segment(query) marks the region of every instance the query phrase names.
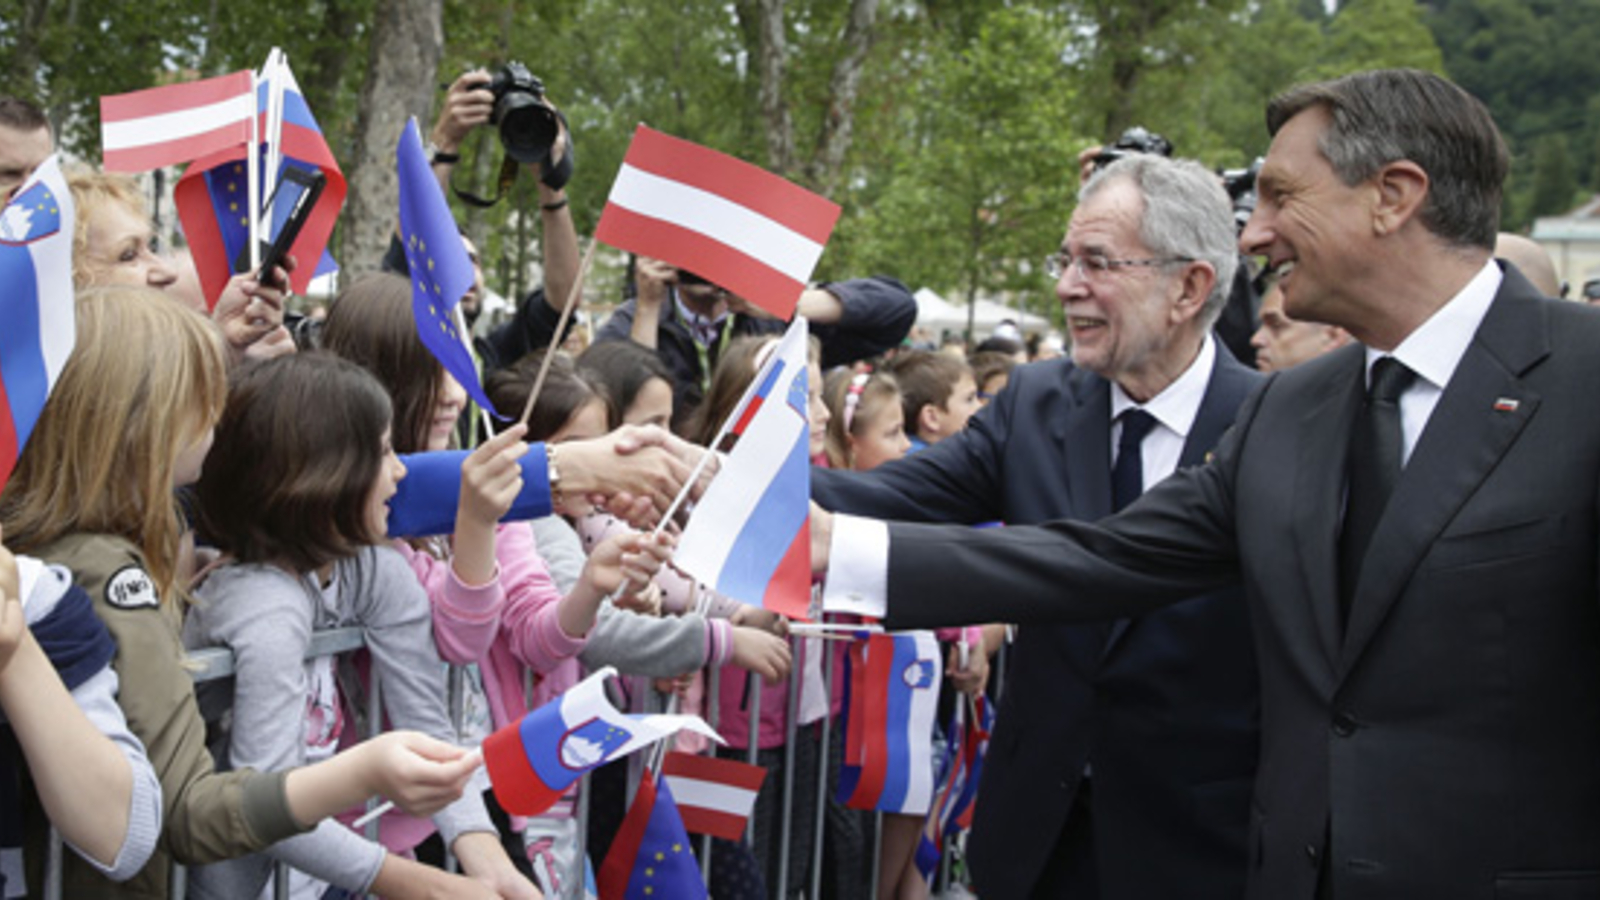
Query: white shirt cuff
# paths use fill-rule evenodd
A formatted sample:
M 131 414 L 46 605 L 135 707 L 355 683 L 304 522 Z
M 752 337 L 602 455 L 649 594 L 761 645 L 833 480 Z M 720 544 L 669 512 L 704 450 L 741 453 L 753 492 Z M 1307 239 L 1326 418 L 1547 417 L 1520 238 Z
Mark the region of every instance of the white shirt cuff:
M 887 574 L 889 543 L 887 524 L 881 521 L 839 514 L 834 516 L 829 553 L 829 569 L 824 586 L 823 607 L 825 612 L 849 614 L 883 618 L 887 608 Z

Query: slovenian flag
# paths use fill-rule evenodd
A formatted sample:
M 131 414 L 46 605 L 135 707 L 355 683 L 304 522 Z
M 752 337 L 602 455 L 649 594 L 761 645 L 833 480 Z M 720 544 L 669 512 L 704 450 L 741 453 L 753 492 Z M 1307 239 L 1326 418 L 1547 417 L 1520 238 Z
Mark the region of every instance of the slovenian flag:
M 282 53 L 274 53 L 261 70 L 255 97 L 262 140 L 268 142 L 267 111 L 273 92 L 281 89 L 282 121 L 276 148 L 264 143 L 259 150 L 263 159 L 270 157 L 275 148 L 282 159 L 277 172 L 267 173 L 260 202 L 265 203 L 272 186 L 280 180 L 282 168 L 293 166 L 309 172 L 321 171 L 327 177 L 322 192 L 290 251 L 299 265 L 289 276 L 293 291 L 304 294 L 313 278 L 338 269 L 326 248 L 348 191 L 347 182 Z M 210 153 L 189 166 L 174 190 L 174 199 L 208 303 L 213 305 L 234 273 L 234 264 L 248 248 L 248 174 L 246 141 L 220 152 Z M 269 211 L 266 235 L 275 234 L 282 218 L 282 211 Z
M 931 631 L 878 634 L 853 644 L 847 657 L 844 751 L 837 794 L 839 801 L 853 808 L 919 815 L 928 813 L 933 797 L 932 735 L 940 684 L 939 647 Z
M 658 786 L 646 767 L 634 800 L 606 856 L 598 876 L 599 900 L 706 900 L 708 893 L 670 789 L 665 782 Z
M 676 565 L 727 596 L 795 618 L 807 616 L 811 579 L 809 516 L 810 477 L 808 404 L 807 329 L 804 318 L 797 316 L 755 377 L 722 429 L 738 439 L 695 509 L 673 556 Z
M 513 815 L 534 816 L 551 807 L 580 776 L 604 763 L 621 758 L 687 728 L 720 743 L 722 738 L 696 715 L 624 715 L 605 698 L 605 680 L 616 675 L 615 668 L 604 667 L 544 705 L 490 735 L 482 744 L 482 754 L 494 794 L 504 809 Z
M 0 383 L 0 488 L 8 479 L 75 344 L 75 306 L 71 261 L 75 219 L 74 207 L 55 155 L 50 156 L 18 190 L 0 212 L 0 283 L 6 286 L 0 294 Z
M 692 272 L 786 320 L 791 317 L 842 209 L 838 205 L 747 162 L 639 125 L 636 130 L 597 226 L 596 239 L 621 249 L 662 260 Z

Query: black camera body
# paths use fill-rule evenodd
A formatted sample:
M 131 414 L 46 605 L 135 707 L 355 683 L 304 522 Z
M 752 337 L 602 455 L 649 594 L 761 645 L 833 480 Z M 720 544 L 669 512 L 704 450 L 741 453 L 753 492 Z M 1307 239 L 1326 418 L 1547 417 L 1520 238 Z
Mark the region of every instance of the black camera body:
M 1096 168 L 1103 168 L 1116 160 L 1128 155 L 1142 153 L 1171 157 L 1173 150 L 1172 143 L 1162 136 L 1148 130 L 1141 126 L 1135 126 L 1124 131 L 1115 143 L 1096 154 L 1094 161 Z
M 1242 231 L 1256 207 L 1258 200 L 1256 188 L 1257 177 L 1264 161 L 1262 157 L 1257 157 L 1248 168 L 1223 170 L 1218 173 L 1231 199 L 1237 228 Z
M 540 163 L 547 158 L 559 132 L 559 122 L 554 110 L 546 100 L 542 81 L 520 62 L 511 61 L 504 64 L 492 77 L 487 87 L 495 99 L 489 122 L 498 127 L 500 139 L 507 155 L 518 162 L 531 165 Z

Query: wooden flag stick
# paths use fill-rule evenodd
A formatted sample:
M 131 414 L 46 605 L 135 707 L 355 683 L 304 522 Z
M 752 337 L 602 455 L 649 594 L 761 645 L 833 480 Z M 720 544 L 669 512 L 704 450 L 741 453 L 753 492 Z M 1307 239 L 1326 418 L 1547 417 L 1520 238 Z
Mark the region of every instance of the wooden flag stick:
M 578 272 L 559 317 L 550 345 L 547 349 L 521 416 L 520 422 L 526 425 L 545 381 L 551 363 L 581 291 L 586 276 L 599 242 L 592 237 L 590 243 L 583 257 Z

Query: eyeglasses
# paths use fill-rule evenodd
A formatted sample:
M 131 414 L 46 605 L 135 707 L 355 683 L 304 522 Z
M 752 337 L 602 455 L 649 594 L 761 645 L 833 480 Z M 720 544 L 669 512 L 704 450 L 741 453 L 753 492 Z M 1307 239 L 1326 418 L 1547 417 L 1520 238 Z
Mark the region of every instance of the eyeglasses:
M 1052 279 L 1060 279 L 1068 269 L 1076 267 L 1080 276 L 1088 280 L 1095 280 L 1112 271 L 1133 267 L 1151 267 L 1172 264 L 1195 262 L 1193 258 L 1181 256 L 1139 259 L 1114 259 L 1095 254 L 1075 257 L 1063 251 L 1046 257 L 1045 270 Z

